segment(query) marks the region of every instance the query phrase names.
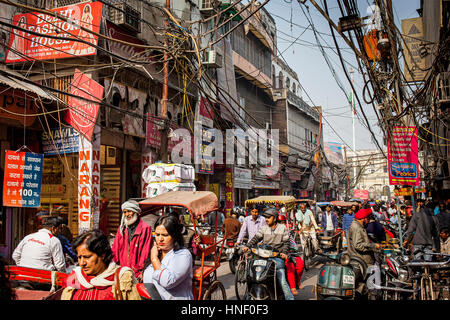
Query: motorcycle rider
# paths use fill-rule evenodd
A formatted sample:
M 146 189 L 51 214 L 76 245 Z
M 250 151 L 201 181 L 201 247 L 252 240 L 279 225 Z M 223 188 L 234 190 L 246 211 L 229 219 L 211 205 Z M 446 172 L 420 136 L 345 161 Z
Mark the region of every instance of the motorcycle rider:
M 276 277 L 283 291 L 284 296 L 286 300 L 294 300 L 294 297 L 290 289 L 286 276 L 285 263 L 283 262 L 287 259 L 290 245 L 288 228 L 282 224 L 278 224 L 277 217 L 278 219 L 278 214 L 277 209 L 269 208 L 264 211 L 263 216 L 265 217 L 266 225 L 261 227 L 255 235 L 243 249 L 244 253 L 256 244 L 262 241 L 262 244 L 266 244 L 272 246 L 274 250 L 280 252 L 280 257 L 269 258 L 269 260 L 273 260 L 276 264 Z
M 312 211 L 307 208 L 307 204 L 304 202 L 300 202 L 300 207 L 295 216 L 298 224 L 301 237 L 302 246 L 304 246 L 306 242 L 308 232 L 312 239 L 312 243 L 314 247 L 315 251 L 319 252 L 321 251 L 319 247 L 318 242 L 316 235 L 316 232 L 319 228 L 317 224 Z
M 18 266 L 47 270 L 51 271 L 56 270 L 60 272 L 66 272 L 66 263 L 61 243 L 57 236 L 60 231 L 60 227 L 63 221 L 61 217 L 51 216 L 43 220 L 42 229 L 25 237 L 19 244 L 14 251 L 12 257 Z

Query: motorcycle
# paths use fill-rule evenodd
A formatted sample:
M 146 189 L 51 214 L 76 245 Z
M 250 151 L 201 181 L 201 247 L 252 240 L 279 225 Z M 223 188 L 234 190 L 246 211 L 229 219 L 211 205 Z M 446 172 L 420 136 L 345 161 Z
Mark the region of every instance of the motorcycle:
M 224 246 L 225 252 L 225 257 L 229 264 L 230 269 L 233 274 L 236 272 L 236 267 L 240 257 L 239 256 L 235 247 L 236 241 L 237 240 L 231 239 L 227 239 L 225 242 Z
M 252 249 L 251 247 L 252 257 L 248 261 L 248 271 L 246 277 L 248 298 L 251 300 L 280 300 L 284 299 L 284 295 L 282 289 L 277 280 L 276 275 L 276 265 L 275 261 L 268 259 L 271 258 L 278 257 L 279 253 L 274 251 L 272 247 L 268 245 L 258 245 Z
M 361 259 L 355 256 L 351 256 L 346 252 L 342 252 L 337 254 L 327 254 L 319 253 L 320 256 L 325 257 L 328 261 L 320 268 L 315 289 L 317 300 L 351 300 L 365 298 L 365 283 L 367 264 Z
M 414 288 L 414 283 L 412 275 L 408 266 L 409 258 L 407 255 L 403 255 L 401 249 L 391 249 L 387 248 L 378 254 L 380 262 L 373 265 L 369 266 L 367 271 L 368 275 L 366 283 L 369 293 L 369 299 L 374 300 L 397 300 L 410 299 L 418 290 Z

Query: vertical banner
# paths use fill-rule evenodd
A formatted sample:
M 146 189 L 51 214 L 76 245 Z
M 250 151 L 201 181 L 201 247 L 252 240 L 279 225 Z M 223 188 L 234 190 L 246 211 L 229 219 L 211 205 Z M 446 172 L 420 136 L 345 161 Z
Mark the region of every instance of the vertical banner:
M 406 126 L 393 126 L 392 135 L 391 139 L 388 139 L 388 156 L 389 178 L 389 185 L 406 185 L 417 186 L 419 185 L 418 152 L 418 129 L 414 126 L 404 127 Z
M 66 122 L 89 140 L 91 140 L 99 109 L 99 104 L 94 102 L 79 99 L 69 96 L 68 103 L 70 107 L 66 115 Z M 71 94 L 87 99 L 100 102 L 102 98 L 104 90 L 104 87 L 77 69 L 76 68 L 71 88 Z
M 100 173 L 100 133 L 101 129 L 99 126 L 95 126 L 92 142 L 87 139 L 83 136 L 80 136 L 79 156 L 78 187 L 78 235 L 92 228 L 98 228 L 100 213 L 99 209 Z
M 43 159 L 43 154 L 38 154 L 23 152 L 18 152 L 7 150 L 5 160 L 5 166 L 3 192 L 3 206 L 16 207 L 39 207 L 40 205 Z
M 226 167 L 225 188 L 225 203 L 226 215 L 229 216 L 234 205 L 234 198 L 233 173 L 233 169 L 232 165 L 227 165 Z

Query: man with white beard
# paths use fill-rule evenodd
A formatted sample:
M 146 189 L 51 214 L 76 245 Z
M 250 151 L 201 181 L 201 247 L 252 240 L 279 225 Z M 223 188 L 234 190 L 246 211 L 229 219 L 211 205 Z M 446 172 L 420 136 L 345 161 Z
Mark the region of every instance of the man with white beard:
M 146 261 L 150 254 L 152 243 L 152 228 L 139 217 L 141 210 L 138 203 L 133 200 L 128 200 L 122 204 L 121 208 L 123 213 L 120 225 L 117 232 L 112 248 L 114 262 L 123 266 L 129 267 L 134 270 L 135 275 L 138 280 L 142 280 L 142 274 Z

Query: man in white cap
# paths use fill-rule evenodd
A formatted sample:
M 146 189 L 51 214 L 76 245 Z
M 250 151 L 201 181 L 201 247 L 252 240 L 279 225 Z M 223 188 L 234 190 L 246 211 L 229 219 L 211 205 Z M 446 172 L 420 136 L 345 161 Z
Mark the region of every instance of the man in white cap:
M 152 243 L 152 228 L 139 217 L 141 210 L 138 203 L 133 200 L 128 200 L 122 204 L 121 208 L 123 213 L 120 225 L 117 232 L 112 248 L 113 255 L 113 259 L 118 265 L 130 267 L 134 271 L 136 278 L 141 279 L 145 263 L 150 254 Z

